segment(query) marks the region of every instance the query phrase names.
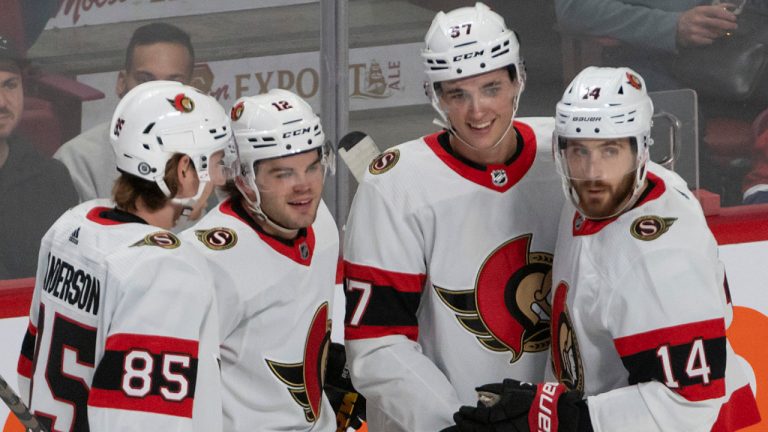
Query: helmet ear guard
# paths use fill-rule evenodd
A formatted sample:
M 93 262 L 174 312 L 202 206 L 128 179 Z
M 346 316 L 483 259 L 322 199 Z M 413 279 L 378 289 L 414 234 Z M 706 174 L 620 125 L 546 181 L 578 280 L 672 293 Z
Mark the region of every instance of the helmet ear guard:
M 576 76 L 567 88 L 556 108 L 555 127 L 553 134 L 553 150 L 566 195 L 583 214 L 584 210 L 579 204 L 579 199 L 571 183 L 573 179 L 564 156 L 568 141 L 572 139 L 591 140 L 603 140 L 629 138 L 636 154 L 634 187 L 624 206 L 617 210 L 615 216 L 633 205 L 641 194 L 647 172 L 646 165 L 649 158 L 649 148 L 652 144 L 651 133 L 653 110 L 653 103 L 647 93 L 644 81 L 640 75 L 628 68 L 608 68 L 588 67 Z

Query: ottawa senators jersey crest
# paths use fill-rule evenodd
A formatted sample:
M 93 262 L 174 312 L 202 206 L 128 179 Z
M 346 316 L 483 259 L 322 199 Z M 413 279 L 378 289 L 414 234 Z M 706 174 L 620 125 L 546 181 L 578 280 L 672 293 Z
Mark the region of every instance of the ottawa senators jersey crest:
M 266 359 L 266 363 L 277 378 L 287 386 L 288 391 L 296 403 L 303 409 L 306 421 L 312 423 L 316 421 L 320 415 L 325 369 L 330 333 L 331 322 L 328 318 L 328 303 L 324 302 L 316 311 L 309 328 L 305 344 L 304 357 L 302 361 L 297 363 L 283 363 Z
M 206 230 L 195 230 L 195 234 L 199 241 L 203 243 L 207 248 L 214 250 L 225 250 L 234 247 L 237 243 L 237 235 L 235 231 L 229 228 L 221 227 L 217 227 Z
M 553 307 L 552 322 L 552 369 L 558 381 L 570 390 L 584 391 L 584 376 L 579 347 L 567 307 L 566 303 L 569 286 L 561 280 L 556 289 L 555 296 L 552 303 Z
M 527 234 L 504 243 L 489 255 L 479 270 L 474 290 L 454 291 L 434 286 L 440 299 L 456 314 L 456 318 L 465 329 L 476 336 L 481 345 L 488 350 L 499 352 L 509 351 L 512 356 L 510 363 L 517 361 L 524 352 L 539 352 L 548 349 L 550 341 L 549 332 L 551 308 L 547 300 L 551 287 L 552 254 L 542 252 L 530 252 L 531 234 Z
M 668 231 L 669 229 L 678 218 L 665 218 L 651 215 L 649 216 L 642 216 L 634 220 L 631 226 L 630 232 L 632 236 L 639 240 L 648 241 L 655 240 Z
M 148 246 L 155 246 L 167 249 L 174 249 L 180 247 L 180 240 L 172 233 L 164 231 L 161 231 L 153 233 L 147 235 L 142 239 L 131 245 L 131 247 Z

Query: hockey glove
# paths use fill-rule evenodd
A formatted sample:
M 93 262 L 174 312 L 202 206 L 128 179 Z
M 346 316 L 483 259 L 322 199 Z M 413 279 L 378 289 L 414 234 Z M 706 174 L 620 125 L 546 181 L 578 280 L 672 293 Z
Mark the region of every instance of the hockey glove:
M 331 343 L 328 350 L 324 390 L 336 415 L 337 425 L 337 432 L 345 432 L 349 426 L 355 429 L 360 428 L 365 420 L 365 409 L 366 403 L 365 398 L 353 388 L 346 362 L 346 357 L 343 344 Z
M 465 432 L 534 432 L 539 430 L 566 432 L 591 432 L 592 428 L 586 403 L 579 392 L 566 390 L 563 385 L 555 383 L 533 384 L 520 382 L 512 379 L 507 379 L 500 383 L 488 384 L 477 388 L 479 399 L 476 407 L 463 406 L 454 416 L 458 431 Z

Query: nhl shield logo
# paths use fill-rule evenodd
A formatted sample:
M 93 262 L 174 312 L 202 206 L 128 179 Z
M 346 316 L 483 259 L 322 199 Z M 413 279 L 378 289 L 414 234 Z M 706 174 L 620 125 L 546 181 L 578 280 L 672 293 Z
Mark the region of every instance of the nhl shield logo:
M 508 179 L 506 171 L 502 169 L 496 169 L 491 172 L 491 176 L 492 182 L 495 186 L 500 187 L 506 185 Z

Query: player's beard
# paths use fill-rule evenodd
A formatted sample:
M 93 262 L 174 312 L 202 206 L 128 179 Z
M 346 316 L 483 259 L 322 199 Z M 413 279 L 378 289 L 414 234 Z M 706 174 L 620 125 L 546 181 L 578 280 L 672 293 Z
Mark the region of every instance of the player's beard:
M 615 186 L 610 183 L 600 180 L 592 180 L 574 181 L 574 186 L 579 198 L 579 206 L 586 217 L 596 219 L 607 218 L 613 216 L 622 211 L 626 202 L 631 198 L 635 180 L 635 173 L 631 172 L 624 175 L 620 182 Z M 600 194 L 597 197 L 589 193 L 590 190 L 601 190 Z

